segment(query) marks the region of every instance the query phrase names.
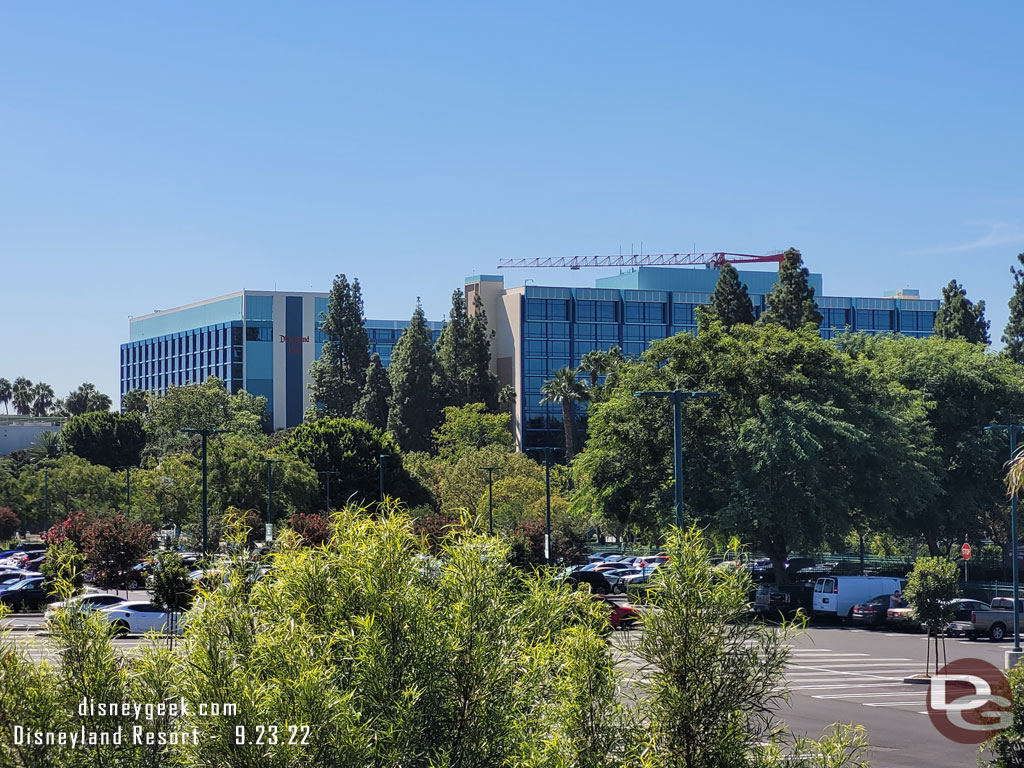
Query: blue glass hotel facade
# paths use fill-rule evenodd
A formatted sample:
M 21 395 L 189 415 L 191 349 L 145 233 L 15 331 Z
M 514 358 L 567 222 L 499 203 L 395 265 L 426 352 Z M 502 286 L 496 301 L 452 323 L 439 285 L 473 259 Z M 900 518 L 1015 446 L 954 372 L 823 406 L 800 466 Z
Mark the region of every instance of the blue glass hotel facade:
M 514 385 L 516 396 L 513 424 L 518 443 L 522 448 L 563 445 L 561 406 L 541 403 L 540 386 L 560 367 L 576 368 L 582 356 L 592 350 L 619 346 L 626 355 L 640 355 L 652 342 L 681 332 L 696 333 L 696 308 L 709 302 L 719 275 L 718 270 L 662 267 L 644 267 L 597 280 L 593 289 L 529 285 L 506 289 L 502 276 L 480 275 L 466 278 L 467 303 L 472 307 L 474 295 L 479 294 L 495 336 L 491 363 L 502 384 Z M 875 333 L 900 333 L 916 337 L 931 335 L 939 300 L 922 300 L 914 290 L 895 291 L 881 298 L 836 297 L 823 295 L 821 274 L 812 274 L 810 278 L 823 319 L 820 332 L 826 339 L 848 330 Z M 748 288 L 757 316 L 765 309 L 765 295 L 777 279 L 777 272 L 740 271 L 740 278 Z
M 120 390 L 122 397 L 131 389 L 162 393 L 170 387 L 202 382 L 212 375 L 222 379 L 231 393 L 243 390 L 265 398 L 273 429 L 298 426 L 309 403 L 310 365 L 321 354 L 323 339 L 318 320 L 327 309 L 328 293 L 260 291 L 242 291 L 130 319 L 128 342 L 120 346 Z M 372 355 L 376 351 L 386 366 L 390 362 L 391 350 L 409 321 L 366 320 Z M 435 340 L 440 331 L 441 323 L 430 323 Z

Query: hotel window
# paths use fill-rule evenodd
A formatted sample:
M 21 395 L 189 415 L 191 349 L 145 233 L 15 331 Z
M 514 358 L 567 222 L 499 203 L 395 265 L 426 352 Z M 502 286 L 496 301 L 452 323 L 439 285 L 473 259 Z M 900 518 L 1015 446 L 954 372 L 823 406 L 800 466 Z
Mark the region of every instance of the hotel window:
M 673 325 L 690 325 L 695 323 L 694 309 L 696 305 L 690 304 L 673 304 Z
M 561 321 L 569 319 L 569 304 L 568 300 L 557 299 L 526 299 L 526 320 L 556 320 Z

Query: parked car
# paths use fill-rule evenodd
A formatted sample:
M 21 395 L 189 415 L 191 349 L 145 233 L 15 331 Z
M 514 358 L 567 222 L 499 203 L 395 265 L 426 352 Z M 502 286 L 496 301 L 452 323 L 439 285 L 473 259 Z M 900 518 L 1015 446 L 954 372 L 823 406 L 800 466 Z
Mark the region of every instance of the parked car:
M 811 609 L 811 596 L 813 592 L 813 582 L 802 582 L 789 584 L 775 584 L 763 583 L 758 586 L 751 606 L 754 613 L 760 616 L 768 618 L 791 618 L 801 609 L 808 613 Z
M 165 611 L 149 602 L 141 601 L 129 601 L 98 609 L 99 614 L 112 624 L 116 633 L 120 635 L 133 634 L 143 634 L 150 631 L 165 632 L 170 620 L 169 616 Z M 180 634 L 182 628 L 179 623 L 176 634 Z
M 946 633 L 952 637 L 962 636 L 972 638 L 977 634 L 971 619 L 971 613 L 991 610 L 990 604 L 974 599 L 958 599 L 953 601 L 954 605 L 954 621 L 946 629 Z
M 44 587 L 44 580 L 42 576 L 23 579 L 13 584 L 0 587 L 0 602 L 15 611 L 23 609 L 30 610 L 41 606 L 55 599 Z
M 970 622 L 972 626 L 970 637 L 988 637 L 995 642 L 1002 641 L 1013 627 L 1013 599 L 1008 597 L 996 597 L 991 601 L 989 610 L 975 610 L 971 612 Z M 1024 615 L 1024 599 L 1019 599 L 1018 612 Z
M 81 611 L 87 613 L 106 607 L 126 602 L 124 598 L 114 594 L 98 592 L 91 592 L 82 595 L 78 595 L 66 601 L 54 602 L 47 606 L 44 616 L 44 621 L 48 622 L 58 610 L 64 609 Z
M 853 608 L 856 604 L 871 600 L 874 596 L 886 593 L 890 594 L 898 590 L 902 593 L 906 584 L 906 579 L 890 577 L 866 576 L 830 576 L 818 578 L 815 582 L 812 603 L 812 609 L 815 616 L 848 619 L 852 617 Z
M 608 608 L 610 612 L 609 617 L 609 622 L 614 629 L 625 630 L 629 630 L 639 622 L 642 621 L 642 615 L 634 606 L 628 603 L 618 603 L 603 596 L 594 594 L 593 599 L 602 601 Z
M 576 588 L 581 584 L 585 584 L 589 585 L 592 592 L 601 595 L 605 595 L 612 592 L 612 585 L 608 578 L 603 573 L 592 571 L 578 571 L 568 575 L 565 580 L 569 584 Z
M 890 594 L 883 594 L 854 606 L 851 618 L 851 624 L 867 626 L 870 630 L 881 627 L 885 624 L 889 610 Z

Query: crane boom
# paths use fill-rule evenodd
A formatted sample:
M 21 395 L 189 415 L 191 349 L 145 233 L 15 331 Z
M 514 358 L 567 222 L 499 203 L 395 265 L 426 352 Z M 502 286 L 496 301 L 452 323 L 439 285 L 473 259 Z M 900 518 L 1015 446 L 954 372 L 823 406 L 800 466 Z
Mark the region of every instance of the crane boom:
M 774 253 L 761 255 L 716 252 L 712 253 L 640 254 L 609 256 L 585 256 L 503 259 L 499 260 L 498 269 L 511 268 L 530 268 L 567 267 L 574 270 L 586 267 L 674 266 L 689 266 L 702 265 L 712 268 L 719 268 L 726 263 L 740 264 L 773 262 L 781 265 L 783 253 Z

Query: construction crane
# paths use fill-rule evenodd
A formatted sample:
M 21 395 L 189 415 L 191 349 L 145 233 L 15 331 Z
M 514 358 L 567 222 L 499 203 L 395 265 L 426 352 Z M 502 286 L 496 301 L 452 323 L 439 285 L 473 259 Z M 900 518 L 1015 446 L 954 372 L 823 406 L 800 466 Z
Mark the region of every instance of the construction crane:
M 761 255 L 716 252 L 712 253 L 640 254 L 611 256 L 587 256 L 505 259 L 499 260 L 498 269 L 511 268 L 528 268 L 567 267 L 573 270 L 577 270 L 583 267 L 627 267 L 650 266 L 694 266 L 703 265 L 709 268 L 719 268 L 727 263 L 736 264 L 765 263 L 772 262 L 780 265 L 783 260 L 784 254 L 780 252 Z

